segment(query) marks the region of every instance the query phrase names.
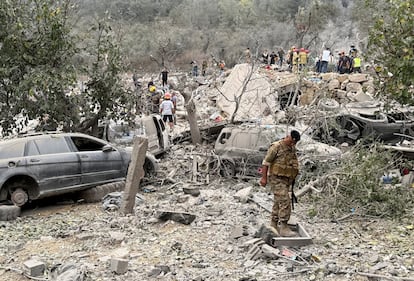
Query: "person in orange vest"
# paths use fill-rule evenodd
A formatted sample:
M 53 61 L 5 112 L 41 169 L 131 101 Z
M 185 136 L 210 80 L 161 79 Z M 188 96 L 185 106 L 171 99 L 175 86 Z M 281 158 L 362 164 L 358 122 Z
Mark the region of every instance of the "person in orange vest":
M 296 47 L 294 50 L 293 48 L 292 64 L 293 65 L 292 68 L 292 72 L 296 73 L 298 70 L 299 55 L 299 51 Z
M 302 47 L 299 51 L 298 56 L 299 58 L 298 59 L 299 69 L 300 71 L 304 69 L 304 67 L 307 63 L 307 55 L 308 57 L 306 50 L 303 48 Z

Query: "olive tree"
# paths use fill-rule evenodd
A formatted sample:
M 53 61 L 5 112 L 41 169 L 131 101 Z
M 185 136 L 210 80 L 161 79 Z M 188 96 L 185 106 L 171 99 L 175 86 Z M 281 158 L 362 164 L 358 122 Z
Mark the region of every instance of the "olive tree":
M 376 71 L 384 94 L 389 95 L 403 103 L 414 104 L 413 92 L 414 76 L 413 77 L 414 69 L 414 36 L 413 32 L 414 28 L 414 22 L 412 19 L 414 12 L 413 0 L 384 0 L 387 8 L 377 12 L 373 15 L 374 23 L 369 35 L 368 51 L 368 57 L 376 63 L 377 67 Z M 372 8 L 376 3 L 375 1 L 367 0 L 366 5 Z
M 98 124 L 99 120 L 108 119 L 117 119 L 121 118 L 130 121 L 134 115 L 133 107 L 135 104 L 134 97 L 129 89 L 125 89 L 125 84 L 121 76 L 125 71 L 122 61 L 122 54 L 116 38 L 116 34 L 105 20 L 101 20 L 91 27 L 90 33 L 95 44 L 89 47 L 88 51 L 91 55 L 91 64 L 87 65 L 85 71 L 88 77 L 84 90 L 80 94 L 76 95 L 77 103 L 79 105 L 80 115 L 84 120 L 76 129 L 82 132 L 87 132 L 93 135 L 98 135 Z
M 3 135 L 21 131 L 30 119 L 40 119 L 44 114 L 49 114 L 49 122 L 66 127 L 70 127 L 76 111 L 72 99 L 66 90 L 75 82 L 75 72 L 71 60 L 76 50 L 74 38 L 70 34 L 67 20 L 70 9 L 70 1 L 66 0 L 61 1 L 43 0 L 27 0 L 23 6 L 15 1 L 0 1 L 0 23 L 2 27 L 0 33 L 0 123 Z

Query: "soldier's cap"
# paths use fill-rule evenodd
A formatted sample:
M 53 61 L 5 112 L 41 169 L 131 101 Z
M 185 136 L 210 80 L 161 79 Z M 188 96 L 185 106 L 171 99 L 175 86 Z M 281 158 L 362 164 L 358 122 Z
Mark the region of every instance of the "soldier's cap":
M 296 144 L 299 140 L 300 142 L 300 133 L 298 131 L 294 130 L 292 130 L 290 134 L 292 138 L 295 142 Z

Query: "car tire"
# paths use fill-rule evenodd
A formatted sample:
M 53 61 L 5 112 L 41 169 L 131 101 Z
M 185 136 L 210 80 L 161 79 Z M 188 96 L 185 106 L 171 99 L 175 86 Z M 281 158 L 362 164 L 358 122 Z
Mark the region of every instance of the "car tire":
M 11 199 L 12 203 L 16 206 L 21 207 L 26 204 L 29 200 L 29 197 L 27 191 L 20 187 L 18 187 L 12 191 L 11 194 Z
M 9 221 L 14 220 L 19 216 L 21 212 L 21 208 L 17 206 L 13 205 L 1 205 L 0 208 L 0 221 Z
M 333 111 L 339 108 L 339 104 L 336 100 L 332 99 L 325 99 L 327 98 L 319 100 L 318 105 L 322 110 L 331 111 Z
M 110 188 L 110 192 L 119 192 L 124 190 L 125 188 L 126 181 L 125 183 L 125 181 L 121 181 L 119 182 L 115 182 L 111 184 Z
M 227 159 L 222 159 L 220 163 L 220 175 L 224 177 L 234 177 L 235 175 L 235 165 L 231 160 Z
M 107 194 L 111 193 L 111 187 L 112 183 L 108 183 L 110 184 L 101 185 L 103 186 L 98 186 L 98 189 L 99 187 L 102 191 L 102 198 L 106 196 Z
M 96 187 L 94 187 L 80 192 L 79 195 L 80 198 L 84 200 L 84 202 L 89 203 L 94 203 L 98 202 L 103 198 L 101 190 Z

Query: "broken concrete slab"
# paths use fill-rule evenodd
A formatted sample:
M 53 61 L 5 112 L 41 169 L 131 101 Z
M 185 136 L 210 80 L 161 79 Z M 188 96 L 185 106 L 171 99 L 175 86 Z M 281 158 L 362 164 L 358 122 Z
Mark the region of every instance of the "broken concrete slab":
M 242 121 L 240 120 L 263 118 L 265 117 L 265 109 L 269 107 L 275 108 L 277 104 L 276 100 L 277 96 L 270 95 L 271 86 L 266 77 L 257 73 L 250 64 L 238 64 L 233 69 L 226 81 L 220 89 L 220 93 L 217 97 L 217 105 L 226 117 L 231 117 L 236 109 L 236 101 L 242 94 L 242 102 L 240 102 L 237 114 L 235 120 Z M 273 117 L 267 116 L 271 119 Z
M 31 259 L 26 261 L 23 263 L 24 268 L 24 272 L 29 276 L 34 277 L 42 276 L 44 273 L 46 267 L 44 262 L 35 259 Z
M 239 226 L 235 226 L 230 234 L 230 237 L 233 239 L 237 239 L 241 237 L 249 235 L 248 234 L 248 228 L 247 226 L 243 226 L 237 225 Z
M 199 196 L 200 194 L 200 190 L 199 188 L 187 187 L 183 187 L 183 191 L 185 194 L 189 194 L 195 197 Z
M 188 225 L 192 223 L 195 220 L 196 216 L 192 214 L 182 212 L 166 211 L 161 211 L 158 215 L 158 219 L 163 221 L 172 220 L 177 222 L 180 223 Z
M 235 198 L 240 201 L 239 202 L 243 203 L 247 203 L 250 198 L 251 190 L 252 192 L 252 187 L 250 186 L 245 188 L 244 188 L 238 191 L 234 194 L 234 198 Z
M 111 271 L 116 273 L 118 274 L 122 274 L 126 273 L 128 269 L 128 265 L 129 261 L 127 259 L 113 258 L 112 258 L 110 262 L 110 267 Z
M 349 75 L 348 78 L 351 82 L 360 83 L 362 83 L 368 81 L 367 74 L 351 74 L 353 75 Z
M 299 236 L 295 237 L 273 237 L 271 241 L 271 245 L 275 247 L 280 246 L 285 246 L 296 247 L 308 245 L 312 244 L 313 242 L 312 238 L 300 223 L 296 225 L 289 225 L 293 231 L 297 232 Z

